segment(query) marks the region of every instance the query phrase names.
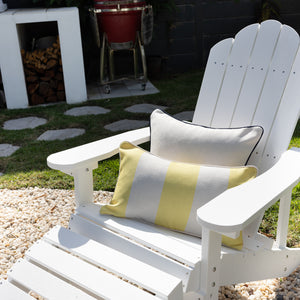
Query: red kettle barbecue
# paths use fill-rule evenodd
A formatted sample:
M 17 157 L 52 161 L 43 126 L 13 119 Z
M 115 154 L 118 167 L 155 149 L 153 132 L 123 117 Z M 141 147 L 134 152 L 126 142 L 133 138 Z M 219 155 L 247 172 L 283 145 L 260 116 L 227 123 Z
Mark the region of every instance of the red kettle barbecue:
M 105 92 L 110 93 L 110 87 L 108 84 L 114 81 L 114 61 L 113 57 L 114 51 L 125 50 L 132 50 L 134 58 L 134 69 L 135 79 L 138 79 L 137 51 L 139 48 L 141 56 L 143 73 L 142 80 L 142 89 L 145 89 L 147 79 L 146 60 L 143 44 L 143 36 L 144 38 L 143 32 L 148 33 L 149 31 L 149 26 L 145 26 L 145 24 L 149 24 L 149 17 L 151 18 L 150 25 L 151 38 L 153 24 L 152 7 L 143 0 L 94 0 L 94 9 L 91 10 L 97 23 L 96 27 L 99 34 L 99 42 L 101 37 L 100 70 L 100 84 L 105 85 Z M 104 79 L 105 75 L 105 66 L 108 65 L 109 81 Z M 106 51 L 108 54 L 108 64 L 105 64 Z M 118 80 L 122 80 L 125 78 L 121 78 Z
M 141 25 L 141 18 L 142 10 L 146 5 L 145 0 L 127 0 L 123 1 L 115 0 L 103 1 L 99 1 L 95 0 L 94 3 L 95 9 L 101 11 L 97 15 L 99 30 L 101 33 L 105 32 L 107 37 L 108 44 L 117 43 L 135 42 L 136 38 L 136 32 L 140 31 Z

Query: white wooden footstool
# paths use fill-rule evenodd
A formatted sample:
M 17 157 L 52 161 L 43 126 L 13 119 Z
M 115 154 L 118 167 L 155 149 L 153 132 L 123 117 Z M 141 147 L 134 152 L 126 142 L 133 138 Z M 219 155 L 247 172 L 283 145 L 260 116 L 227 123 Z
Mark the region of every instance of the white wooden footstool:
M 63 300 L 68 299 L 117 299 L 175 299 L 171 296 L 182 287 L 179 279 L 128 256 L 118 251 L 62 227 L 56 226 L 26 252 L 25 258 L 18 260 L 8 273 L 8 280 L 0 282 L 0 299 L 10 300 L 35 299 L 29 295 L 33 293 L 47 299 Z M 138 282 L 129 283 L 131 278 L 137 278 L 148 286 L 141 288 Z M 129 263 L 124 264 L 125 260 Z

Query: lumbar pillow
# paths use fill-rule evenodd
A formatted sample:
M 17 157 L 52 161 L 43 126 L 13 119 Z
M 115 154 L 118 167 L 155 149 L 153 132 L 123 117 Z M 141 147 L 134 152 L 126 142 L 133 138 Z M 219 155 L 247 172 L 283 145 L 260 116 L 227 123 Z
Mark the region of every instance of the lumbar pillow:
M 201 237 L 201 227 L 196 220 L 196 213 L 197 209 L 227 189 L 238 185 L 255 177 L 257 173 L 257 169 L 251 166 L 245 167 L 222 167 L 201 165 L 170 161 L 156 156 L 128 142 L 123 142 L 120 146 L 120 171 L 118 180 L 113 198 L 110 204 L 101 207 L 101 214 L 109 214 L 119 217 L 123 217 L 139 219 L 175 230 L 180 231 Z M 237 239 L 231 239 L 226 245 L 240 249 L 242 246 L 242 236 Z
M 151 115 L 150 121 L 151 135 L 151 153 L 170 160 L 192 163 L 203 164 L 234 166 L 246 165 L 248 160 L 254 149 L 260 140 L 263 133 L 262 127 L 258 126 L 253 126 L 237 128 L 225 128 L 217 129 L 180 121 L 157 109 Z

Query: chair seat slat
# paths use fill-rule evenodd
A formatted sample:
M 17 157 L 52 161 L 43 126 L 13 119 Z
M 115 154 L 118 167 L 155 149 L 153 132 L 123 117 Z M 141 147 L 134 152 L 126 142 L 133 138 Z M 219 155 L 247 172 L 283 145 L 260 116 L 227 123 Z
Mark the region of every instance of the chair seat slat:
M 144 245 L 156 250 L 181 262 L 193 267 L 201 260 L 201 252 L 196 249 L 187 246 L 187 245 L 175 240 L 167 235 L 170 230 L 165 230 L 157 226 L 153 226 L 149 224 L 143 223 L 135 220 L 104 215 L 100 215 L 100 209 L 99 205 L 94 204 L 82 205 L 77 209 L 77 213 L 81 216 L 89 219 L 101 225 L 135 240 L 136 241 Z
M 0 284 L 0 299 L 11 300 L 33 300 L 35 299 L 16 286 L 7 281 L 1 281 Z
M 96 298 L 89 295 L 83 291 L 73 286 L 62 280 L 50 273 L 27 261 L 23 259 L 17 262 L 13 267 L 9 273 L 9 279 L 14 281 L 30 290 L 31 290 L 40 295 L 44 298 L 49 299 L 63 300 L 68 299 L 91 300 Z M 5 297 L 0 299 L 6 299 Z
M 85 236 L 113 249 L 123 253 L 161 270 L 182 280 L 183 287 L 185 291 L 191 288 L 190 283 L 190 277 L 195 276 L 192 274 L 199 272 L 198 267 L 194 268 L 180 263 L 164 255 L 133 241 L 133 240 L 127 238 L 86 219 L 76 215 L 72 215 L 70 220 L 69 227 L 72 231 Z
M 73 232 L 62 227 L 57 226 L 45 235 L 45 240 L 50 243 L 71 253 L 91 263 L 130 281 L 131 282 L 149 290 L 162 297 L 162 298 L 172 294 L 174 289 L 182 290 L 181 280 L 150 265 L 142 262 L 136 259 L 86 237 Z
M 66 280 L 70 281 L 74 284 L 96 295 L 105 299 L 150 299 L 157 298 L 152 295 L 134 286 L 123 281 L 115 276 L 88 263 L 41 240 L 40 242 L 32 246 L 25 256 L 30 260 L 40 265 L 44 268 L 61 276 Z

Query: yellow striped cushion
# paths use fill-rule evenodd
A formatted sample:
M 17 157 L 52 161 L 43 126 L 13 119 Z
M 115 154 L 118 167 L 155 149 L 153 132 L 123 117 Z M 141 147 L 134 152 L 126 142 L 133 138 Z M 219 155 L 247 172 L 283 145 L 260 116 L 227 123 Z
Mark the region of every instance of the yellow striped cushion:
M 227 189 L 238 185 L 256 176 L 257 169 L 251 166 L 245 167 L 221 167 L 201 165 L 170 161 L 156 156 L 128 142 L 123 142 L 120 147 L 120 171 L 118 180 L 113 198 L 110 204 L 106 205 L 101 208 L 101 214 L 109 214 L 119 217 L 136 218 L 175 230 L 182 231 L 197 236 L 201 236 L 201 227 L 196 220 L 196 213 L 197 209 Z M 242 235 L 239 240 L 229 241 L 236 244 L 235 248 L 242 248 Z

